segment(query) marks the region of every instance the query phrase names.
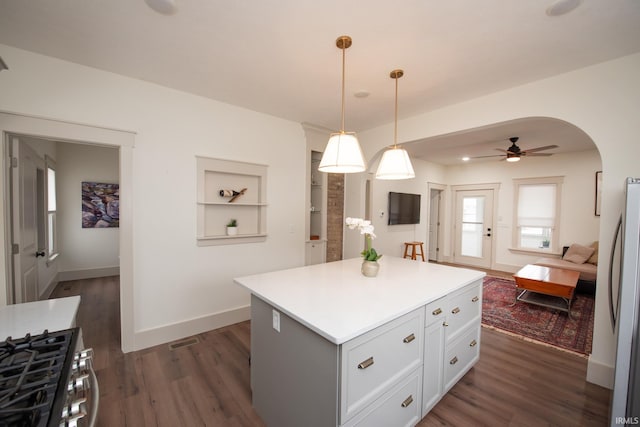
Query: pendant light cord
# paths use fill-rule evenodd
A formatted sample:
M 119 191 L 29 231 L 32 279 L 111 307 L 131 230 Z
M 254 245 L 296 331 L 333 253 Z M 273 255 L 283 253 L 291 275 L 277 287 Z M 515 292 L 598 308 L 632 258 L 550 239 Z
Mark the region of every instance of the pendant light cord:
M 394 137 L 394 148 L 397 148 L 397 139 L 398 117 L 398 76 L 396 76 L 395 79 L 395 116 Z
M 346 47 L 344 46 L 341 48 L 342 52 L 342 92 L 341 97 L 342 95 L 341 116 L 341 133 L 344 133 L 345 125 L 344 120 L 345 114 L 345 53 Z

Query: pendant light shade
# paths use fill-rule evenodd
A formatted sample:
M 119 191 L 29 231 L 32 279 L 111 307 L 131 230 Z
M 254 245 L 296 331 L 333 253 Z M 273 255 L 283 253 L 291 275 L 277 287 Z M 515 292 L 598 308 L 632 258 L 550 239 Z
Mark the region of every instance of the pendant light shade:
M 355 173 L 364 171 L 366 167 L 363 154 L 354 132 L 344 132 L 345 88 L 345 50 L 351 46 L 353 40 L 348 36 L 341 36 L 336 41 L 336 46 L 342 50 L 342 101 L 341 124 L 340 132 L 331 134 L 319 165 L 318 170 L 322 172 L 335 173 Z
M 363 154 L 356 137 L 354 133 L 339 132 L 341 133 L 332 133 L 325 149 L 319 168 L 319 171 L 333 173 L 353 173 L 362 172 L 365 168 Z
M 397 147 L 393 147 L 384 152 L 376 173 L 376 178 L 386 180 L 397 180 L 414 178 L 415 174 L 408 153 L 405 149 Z
M 398 120 L 397 116 L 398 110 L 398 79 L 404 75 L 403 70 L 395 70 L 390 73 L 390 77 L 395 80 L 395 116 L 394 139 L 394 146 L 384 152 L 379 164 L 376 174 L 376 179 L 391 180 L 397 180 L 414 178 L 415 174 L 407 151 L 397 146 L 397 126 Z

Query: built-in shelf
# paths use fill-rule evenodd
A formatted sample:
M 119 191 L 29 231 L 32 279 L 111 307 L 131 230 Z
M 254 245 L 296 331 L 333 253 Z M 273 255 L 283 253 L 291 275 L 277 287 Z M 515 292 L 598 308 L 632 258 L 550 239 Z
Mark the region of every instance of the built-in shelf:
M 266 201 L 266 178 L 267 166 L 258 164 L 202 157 L 197 157 L 197 199 L 196 204 L 198 213 L 197 226 L 197 244 L 201 246 L 222 245 L 260 242 L 266 240 L 266 210 L 268 205 Z M 232 218 L 238 222 L 238 232 L 234 235 L 226 235 L 226 226 Z M 240 193 L 236 200 L 230 203 L 231 197 L 221 194 L 221 190 Z

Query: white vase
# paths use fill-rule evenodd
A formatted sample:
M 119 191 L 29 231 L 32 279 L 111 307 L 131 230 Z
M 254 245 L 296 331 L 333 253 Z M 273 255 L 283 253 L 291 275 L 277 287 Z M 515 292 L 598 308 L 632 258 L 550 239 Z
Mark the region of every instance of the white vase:
M 229 227 L 229 225 L 226 229 L 227 231 L 227 235 L 229 236 L 233 236 L 237 235 L 237 227 Z
M 361 267 L 361 272 L 364 276 L 369 277 L 375 277 L 377 276 L 380 265 L 375 261 L 368 261 L 364 260 Z

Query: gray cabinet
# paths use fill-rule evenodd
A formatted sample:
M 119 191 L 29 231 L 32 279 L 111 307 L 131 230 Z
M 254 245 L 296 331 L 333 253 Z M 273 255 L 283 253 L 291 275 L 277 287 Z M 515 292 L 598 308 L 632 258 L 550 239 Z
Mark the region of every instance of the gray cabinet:
M 340 345 L 332 343 L 253 294 L 252 298 L 251 371 L 253 406 L 268 426 L 413 426 L 439 401 L 443 394 L 469 370 L 478 359 L 481 299 L 481 280 L 389 321 Z

